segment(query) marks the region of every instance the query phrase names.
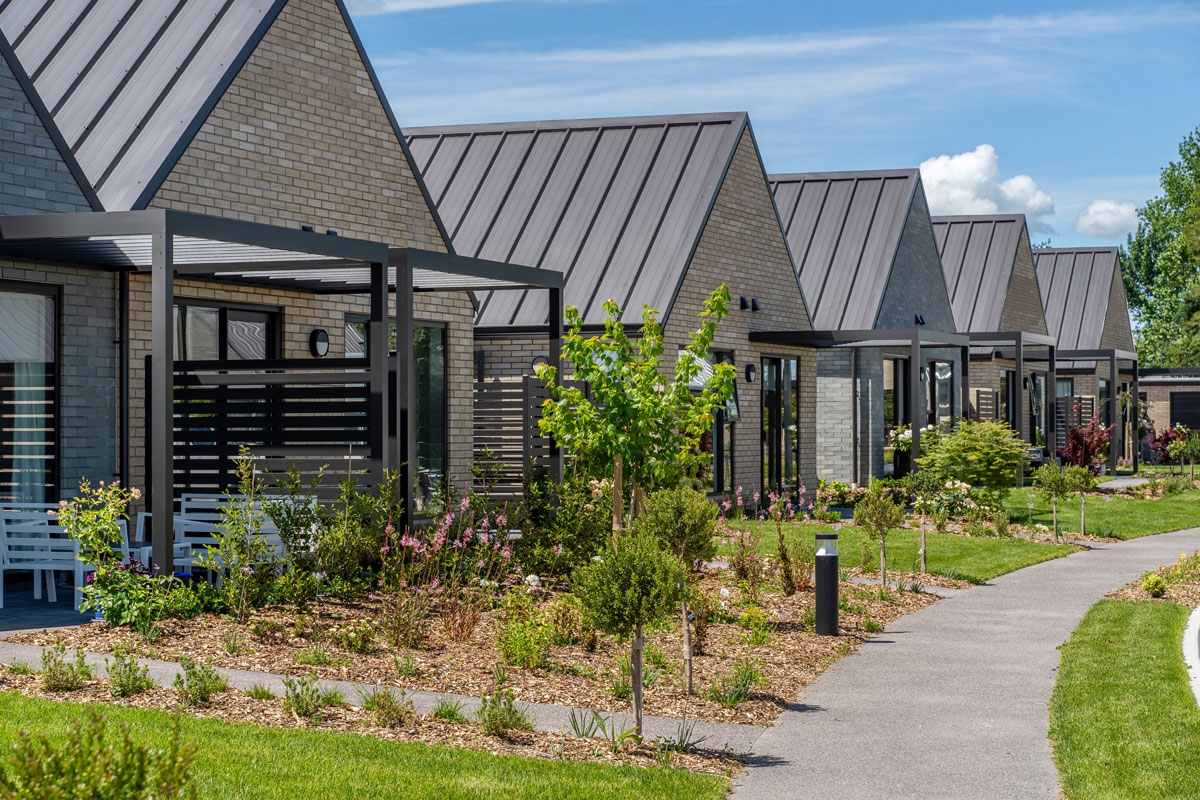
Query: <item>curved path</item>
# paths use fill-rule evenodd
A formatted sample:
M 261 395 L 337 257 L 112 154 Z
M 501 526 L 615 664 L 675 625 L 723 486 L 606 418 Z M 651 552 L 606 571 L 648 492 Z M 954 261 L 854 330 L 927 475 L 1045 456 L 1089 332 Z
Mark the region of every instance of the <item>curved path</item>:
M 816 798 L 954 798 L 1057 798 L 1058 778 L 1048 739 L 1047 707 L 1059 661 L 1058 646 L 1068 638 L 1087 609 L 1108 592 L 1184 552 L 1200 550 L 1200 529 L 1190 529 L 1106 546 L 1019 570 L 905 616 L 823 674 L 753 745 L 751 765 L 734 795 L 749 800 Z

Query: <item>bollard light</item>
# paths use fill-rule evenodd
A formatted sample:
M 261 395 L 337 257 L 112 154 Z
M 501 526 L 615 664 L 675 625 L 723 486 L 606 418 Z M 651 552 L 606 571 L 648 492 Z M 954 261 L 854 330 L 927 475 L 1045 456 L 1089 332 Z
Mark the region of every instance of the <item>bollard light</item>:
M 816 598 L 815 627 L 817 635 L 838 636 L 838 554 L 837 547 L 838 533 L 816 533 L 815 574 L 815 592 Z

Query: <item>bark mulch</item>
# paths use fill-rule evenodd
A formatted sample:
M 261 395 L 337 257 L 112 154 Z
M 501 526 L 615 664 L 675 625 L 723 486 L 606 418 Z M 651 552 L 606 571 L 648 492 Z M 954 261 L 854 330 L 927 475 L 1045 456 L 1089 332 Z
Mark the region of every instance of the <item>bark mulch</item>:
M 322 600 L 302 613 L 280 606 L 261 609 L 247 626 L 208 613 L 189 620 L 164 620 L 158 640 L 145 644 L 134 630 L 95 623 L 80 627 L 18 634 L 8 640 L 37 647 L 57 644 L 98 653 L 111 653 L 119 644 L 139 657 L 176 661 L 185 656 L 233 669 L 301 675 L 479 697 L 495 689 L 495 668 L 501 660 L 496 644 L 496 620 L 489 612 L 469 638 L 460 642 L 448 638 L 434 617 L 426 643 L 421 649 L 389 648 L 380 636 L 377 651 L 366 655 L 349 652 L 336 644 L 329 631 L 345 623 L 372 618 L 378 603 Z M 839 587 L 848 604 L 840 616 L 841 636 L 820 637 L 806 629 L 816 602 L 811 589 L 786 597 L 776 590 L 760 595 L 759 606 L 773 623 L 769 643 L 750 644 L 745 630 L 733 621 L 711 624 L 703 652 L 694 659 L 694 694 L 688 695 L 682 687 L 682 643 L 677 622 L 648 632 L 646 658 L 650 668 L 643 706 L 647 714 L 692 720 L 767 725 L 832 662 L 852 651 L 873 634 L 869 630 L 937 601 L 931 594 L 890 591 L 881 600 L 877 589 L 847 582 Z M 613 684 L 620 681 L 618 667 L 629 654 L 629 645 L 601 635 L 595 653 L 576 645 L 552 648 L 549 669 L 525 669 L 507 665 L 505 686 L 521 701 L 632 713 L 632 701 L 614 697 Z M 745 660 L 753 661 L 764 681 L 747 700 L 730 709 L 708 698 L 709 689 Z M 704 579 L 705 588 L 733 616 L 741 614 L 740 591 L 722 582 L 731 580 L 727 570 L 711 570 Z M 324 648 L 327 664 L 300 663 Z M 259 631 L 274 626 L 278 634 L 254 636 L 255 622 Z
M 974 585 L 967 581 L 949 578 L 941 575 L 909 571 L 900 571 L 889 568 L 887 574 L 889 583 L 897 582 L 906 587 L 916 585 L 920 587 L 931 586 L 953 589 L 964 589 Z M 846 569 L 846 575 L 850 577 L 859 577 L 878 581 L 880 576 L 878 571 L 865 571 L 859 567 Z
M 13 691 L 27 696 L 62 701 L 97 703 L 184 713 L 194 716 L 280 728 L 300 728 L 351 733 L 398 741 L 446 746 L 543 759 L 595 762 L 646 767 L 662 765 L 654 742 L 636 743 L 626 741 L 615 753 L 607 740 L 578 738 L 565 733 L 538 731 L 525 732 L 513 731 L 506 737 L 487 736 L 477 725 L 444 720 L 430 715 L 415 715 L 409 723 L 391 728 L 378 727 L 370 713 L 355 705 L 324 708 L 321 720 L 308 720 L 283 710 L 281 698 L 256 700 L 239 691 L 231 690 L 215 694 L 210 703 L 202 706 L 182 705 L 175 689 L 159 686 L 129 698 L 112 698 L 105 681 L 91 681 L 81 690 L 73 692 L 46 692 L 41 688 L 39 675 L 19 675 L 10 669 L 0 668 L 0 691 Z M 731 776 L 741 769 L 741 760 L 729 754 L 697 748 L 688 752 L 675 751 L 670 754 L 670 766 L 691 771 Z M 347 698 L 349 704 L 358 698 Z
M 1153 597 L 1143 589 L 1144 576 L 1140 577 L 1123 587 L 1109 594 L 1109 598 L 1140 601 L 1145 600 L 1172 602 L 1180 604 L 1192 609 L 1200 608 L 1200 576 L 1194 573 L 1184 576 L 1178 574 L 1179 564 L 1160 566 L 1155 572 L 1166 579 L 1166 590 L 1162 597 Z M 1200 553 L 1187 558 L 1193 563 L 1196 558 L 1200 558 Z

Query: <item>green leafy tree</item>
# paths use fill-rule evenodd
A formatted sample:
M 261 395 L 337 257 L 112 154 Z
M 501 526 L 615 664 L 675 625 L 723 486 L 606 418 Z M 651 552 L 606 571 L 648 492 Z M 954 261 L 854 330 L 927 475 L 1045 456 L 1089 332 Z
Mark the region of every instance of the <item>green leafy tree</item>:
M 1059 536 L 1059 527 L 1057 521 L 1057 504 L 1059 499 L 1073 492 L 1073 484 L 1069 472 L 1060 467 L 1056 462 L 1052 461 L 1039 467 L 1034 476 L 1034 487 L 1051 500 L 1054 536 L 1057 543 Z
M 665 617 L 678 607 L 683 597 L 687 573 L 682 561 L 667 549 L 657 537 L 643 533 L 619 531 L 614 533 L 609 549 L 601 555 L 599 560 L 579 570 L 575 575 L 574 592 L 586 610 L 589 623 L 595 628 L 610 634 L 631 638 L 631 676 L 636 730 L 640 737 L 642 730 L 643 626 Z
M 573 379 L 587 383 L 587 394 L 577 385 L 556 385 L 557 365 L 542 365 L 536 371 L 550 391 L 539 425 L 542 432 L 578 456 L 597 474 L 614 474 L 614 509 L 621 517 L 622 477 L 627 474 L 632 484 L 634 516 L 641 512 L 641 491 L 675 485 L 705 458 L 699 447 L 700 438 L 713 424 L 713 409 L 724 404 L 733 390 L 734 366 L 716 363 L 701 391 L 693 393 L 691 382 L 701 375 L 719 323 L 726 316 L 730 295 L 724 284 L 710 295 L 700 316 L 701 323 L 675 361 L 673 374 L 668 374 L 663 362 L 663 332 L 654 310 L 644 306 L 640 336 L 634 341 L 626 334 L 619 305 L 610 300 L 603 303 L 607 316 L 603 335 L 584 336 L 582 317 L 576 307 L 566 308 L 568 330 L 563 339 L 563 354 L 573 369 Z
M 920 556 L 920 568 L 923 573 L 928 572 L 927 565 L 926 525 L 928 516 L 936 509 L 943 486 L 943 480 L 937 472 L 931 470 L 923 469 L 908 474 L 905 482 L 911 496 L 913 508 L 920 516 L 920 533 L 921 537 Z
M 1160 174 L 1161 194 L 1138 209 L 1138 230 L 1129 236 L 1121 253 L 1123 274 L 1128 302 L 1137 326 L 1136 338 L 1141 365 L 1147 367 L 1195 366 L 1200 355 L 1200 234 L 1200 126 L 1184 137 L 1179 147 L 1179 159 L 1168 164 Z
M 889 531 L 898 527 L 903 523 L 904 513 L 902 504 L 886 493 L 882 483 L 873 479 L 866 495 L 855 507 L 854 516 L 855 525 L 863 528 L 874 538 L 878 540 L 880 548 L 880 573 L 883 586 L 887 586 L 886 567 L 886 537 Z
M 979 488 L 981 501 L 990 507 L 999 507 L 1004 493 L 1015 483 L 1017 471 L 1025 454 L 1025 446 L 1017 434 L 1004 422 L 990 421 L 975 422 L 964 418 L 959 427 L 934 439 L 918 461 L 919 467 L 935 472 L 941 480 L 958 480 Z

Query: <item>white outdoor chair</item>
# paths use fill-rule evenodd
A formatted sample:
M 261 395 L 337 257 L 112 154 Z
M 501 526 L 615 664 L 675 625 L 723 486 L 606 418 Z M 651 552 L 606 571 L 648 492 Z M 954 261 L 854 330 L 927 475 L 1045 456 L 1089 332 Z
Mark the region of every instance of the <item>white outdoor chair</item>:
M 48 600 L 52 603 L 58 602 L 54 574 L 59 571 L 69 571 L 74 573 L 75 607 L 77 611 L 82 601 L 81 591 L 86 574 L 95 571 L 95 565 L 79 560 L 79 544 L 64 533 L 54 517 L 47 514 L 45 510 L 16 510 L 0 509 L 0 608 L 3 608 L 3 592 L 4 572 L 11 570 L 31 570 L 34 575 L 34 599 L 40 599 L 41 576 L 46 573 Z M 125 522 L 120 521 L 121 536 L 118 548 L 126 561 L 129 556 L 128 538 Z

